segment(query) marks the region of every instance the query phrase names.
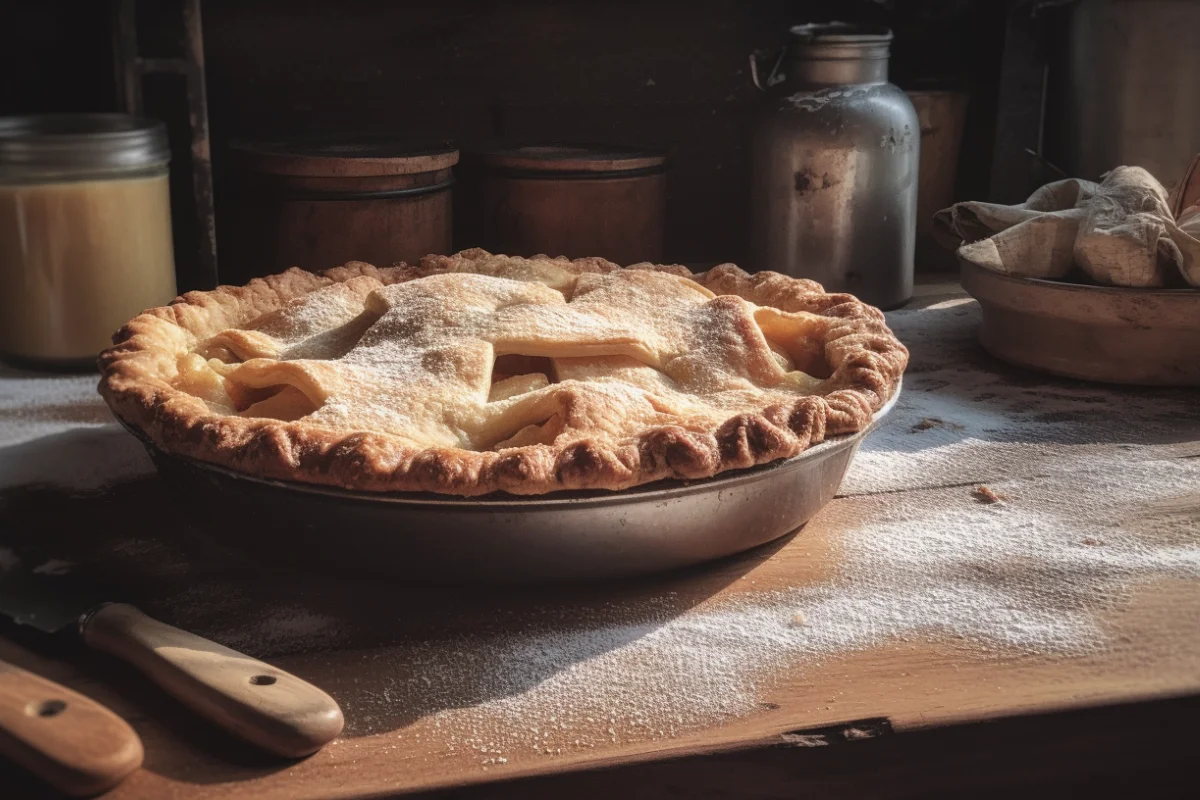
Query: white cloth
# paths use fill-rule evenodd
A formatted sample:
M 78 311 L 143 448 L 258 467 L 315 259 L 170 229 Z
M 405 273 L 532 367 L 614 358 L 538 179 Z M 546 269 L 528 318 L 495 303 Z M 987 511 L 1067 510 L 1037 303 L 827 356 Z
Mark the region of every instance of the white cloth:
M 1179 283 L 1179 276 L 1190 285 L 1200 287 L 1200 221 L 1180 219 L 1178 224 L 1169 208 L 1167 191 L 1151 174 L 1139 167 L 1121 166 L 1105 174 L 1100 184 L 1079 179 L 1068 179 L 1048 184 L 1035 191 L 1025 203 L 1011 206 L 966 201 L 938 213 L 939 223 L 950 228 L 966 242 L 958 251 L 967 260 L 998 272 L 1051 280 L 1066 278 L 1075 266 L 1099 284 L 1130 287 L 1159 287 Z

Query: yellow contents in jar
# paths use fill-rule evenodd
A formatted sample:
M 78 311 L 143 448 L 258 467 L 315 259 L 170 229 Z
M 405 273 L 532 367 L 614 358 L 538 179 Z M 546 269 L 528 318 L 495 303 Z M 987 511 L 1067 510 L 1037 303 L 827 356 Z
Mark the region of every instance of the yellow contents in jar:
M 32 359 L 61 360 L 91 359 L 111 344 L 111 334 L 144 309 L 168 303 L 176 294 L 167 174 L 142 177 L 28 184 L 0 184 L 0 353 Z

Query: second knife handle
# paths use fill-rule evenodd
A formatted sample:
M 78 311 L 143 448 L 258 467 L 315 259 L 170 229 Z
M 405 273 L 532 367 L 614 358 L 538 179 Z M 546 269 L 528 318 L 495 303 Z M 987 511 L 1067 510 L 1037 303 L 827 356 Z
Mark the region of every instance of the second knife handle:
M 0 754 L 22 765 L 64 793 L 74 796 L 91 796 L 113 787 L 142 764 L 144 752 L 141 740 L 127 722 L 99 703 L 68 688 L 6 662 L 0 660 Z
M 197 713 L 238 736 L 275 754 L 295 758 L 311 754 L 339 735 L 343 725 L 343 715 L 337 703 L 325 692 L 293 675 L 224 646 L 153 619 L 131 605 L 116 603 L 101 607 L 86 620 L 80 635 L 87 646 L 110 654 L 138 668 L 154 682 Z

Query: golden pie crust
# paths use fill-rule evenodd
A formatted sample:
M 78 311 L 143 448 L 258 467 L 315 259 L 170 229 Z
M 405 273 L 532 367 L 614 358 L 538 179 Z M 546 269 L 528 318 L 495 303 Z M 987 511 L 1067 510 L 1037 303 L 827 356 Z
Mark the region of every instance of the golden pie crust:
M 585 489 L 618 490 L 666 478 L 698 479 L 795 455 L 828 436 L 860 432 L 897 389 L 909 354 L 886 326 L 882 313 L 847 294 L 826 294 L 818 284 L 770 272 L 751 275 L 729 264 L 696 275 L 679 266 L 636 265 L 624 269 L 602 259 L 512 258 L 476 249 L 384 269 L 355 261 L 319 275 L 296 269 L 238 286 L 191 293 L 136 317 L 114 336 L 114 346 L 102 354 L 100 391 L 115 414 L 163 450 L 252 475 L 368 491 L 425 491 L 472 497 L 499 491 L 522 495 Z

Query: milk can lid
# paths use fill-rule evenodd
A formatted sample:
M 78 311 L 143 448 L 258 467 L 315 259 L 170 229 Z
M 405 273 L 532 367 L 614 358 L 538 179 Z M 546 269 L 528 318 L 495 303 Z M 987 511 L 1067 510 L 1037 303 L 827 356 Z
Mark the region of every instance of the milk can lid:
M 894 37 L 889 29 L 836 21 L 821 23 L 808 23 L 791 27 L 789 31 L 794 42 L 803 43 L 812 43 L 827 42 L 831 44 L 870 44 L 889 43 Z

